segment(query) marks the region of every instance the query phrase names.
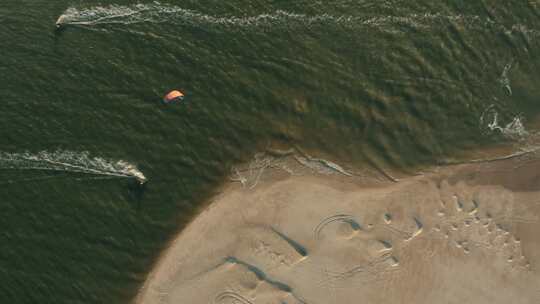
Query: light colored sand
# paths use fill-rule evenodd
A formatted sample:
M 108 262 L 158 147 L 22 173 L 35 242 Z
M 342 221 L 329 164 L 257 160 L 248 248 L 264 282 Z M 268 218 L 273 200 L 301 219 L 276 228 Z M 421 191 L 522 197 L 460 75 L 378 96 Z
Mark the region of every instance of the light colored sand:
M 254 188 L 231 185 L 180 234 L 151 274 L 136 301 L 144 304 L 167 303 L 217 303 L 221 304 L 294 303 L 324 304 L 333 303 L 445 303 L 502 303 L 540 303 L 540 161 L 529 158 L 443 168 L 429 175 L 405 178 L 396 183 L 366 187 L 345 176 L 317 174 L 261 179 Z

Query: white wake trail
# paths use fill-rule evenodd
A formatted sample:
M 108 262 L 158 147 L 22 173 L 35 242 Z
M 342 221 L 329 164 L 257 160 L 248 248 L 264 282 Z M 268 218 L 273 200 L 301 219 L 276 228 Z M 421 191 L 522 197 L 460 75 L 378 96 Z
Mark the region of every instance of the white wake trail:
M 437 13 L 416 13 L 399 16 L 369 16 L 335 15 L 324 13 L 317 15 L 309 15 L 280 10 L 252 16 L 214 16 L 176 6 L 154 2 L 147 4 L 121 5 L 98 6 L 78 9 L 74 7 L 68 8 L 57 20 L 57 26 L 76 25 L 82 26 L 115 25 L 127 25 L 141 23 L 178 23 L 196 26 L 215 27 L 222 29 L 235 29 L 250 28 L 267 29 L 292 28 L 320 26 L 328 26 L 341 27 L 347 29 L 361 29 L 365 28 L 392 33 L 402 33 L 410 28 L 422 31 L 441 29 L 446 29 L 448 25 L 452 24 L 465 29 L 485 30 L 492 29 L 509 34 L 522 33 L 528 37 L 538 36 L 540 32 L 520 23 L 509 27 L 498 23 L 489 18 L 485 18 L 475 15 L 466 15 L 462 14 L 448 15 Z
M 297 22 L 306 25 L 318 23 L 330 22 L 344 24 L 350 24 L 357 18 L 350 16 L 334 16 L 326 14 L 311 16 L 279 10 L 269 13 L 253 16 L 237 17 L 233 16 L 223 17 L 209 15 L 175 6 L 155 2 L 151 4 L 139 4 L 126 6 L 116 5 L 91 7 L 86 9 L 68 8 L 57 20 L 57 25 L 81 25 L 122 24 L 148 23 L 181 22 L 189 24 L 200 24 L 219 25 L 225 27 L 271 26 L 288 22 Z
M 26 152 L 24 153 L 12 153 L 0 152 L 0 169 L 29 170 L 44 170 L 69 172 L 124 178 L 136 178 L 141 184 L 146 182 L 147 180 L 143 173 L 138 170 L 136 166 L 122 160 L 115 161 L 97 157 L 91 157 L 88 152 L 59 151 L 53 152 L 44 151 L 34 154 Z

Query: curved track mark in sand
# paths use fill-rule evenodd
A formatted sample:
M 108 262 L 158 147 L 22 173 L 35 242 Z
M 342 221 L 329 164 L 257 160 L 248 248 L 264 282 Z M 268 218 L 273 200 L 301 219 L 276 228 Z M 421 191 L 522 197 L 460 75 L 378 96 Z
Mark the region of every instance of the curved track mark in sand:
M 239 294 L 235 292 L 230 291 L 226 291 L 217 295 L 213 302 L 215 304 L 225 304 L 224 300 L 225 301 L 230 299 L 231 303 L 248 304 L 253 304 L 253 303 L 244 297 Z
M 390 252 L 382 256 L 374 259 L 362 265 L 358 265 L 353 267 L 348 270 L 342 272 L 326 271 L 327 278 L 317 283 L 318 285 L 323 286 L 330 285 L 336 288 L 335 284 L 346 280 L 357 279 L 361 280 L 359 283 L 363 284 L 371 282 L 383 280 L 385 276 L 393 276 L 395 273 L 400 271 L 398 264 L 398 260 Z M 394 266 L 387 264 L 388 261 L 393 261 Z M 353 287 L 357 285 L 347 285 Z M 344 286 L 340 288 L 345 288 Z
M 345 214 L 340 214 L 338 215 L 334 215 L 326 218 L 317 225 L 314 231 L 314 236 L 316 240 L 320 239 L 320 234 L 323 229 L 329 224 L 335 222 L 342 222 L 347 223 L 351 225 L 352 229 L 356 231 L 361 229 L 361 227 L 359 223 L 354 219 L 354 216 Z
M 318 282 L 318 285 L 324 286 L 329 285 L 335 286 L 336 283 L 355 278 L 362 279 L 362 283 L 366 283 L 381 280 L 380 275 L 388 275 L 399 271 L 400 267 L 393 267 L 385 262 L 392 261 L 397 264 L 397 259 L 389 252 L 362 265 L 358 265 L 353 267 L 348 270 L 342 272 L 326 271 L 328 277 L 325 280 Z

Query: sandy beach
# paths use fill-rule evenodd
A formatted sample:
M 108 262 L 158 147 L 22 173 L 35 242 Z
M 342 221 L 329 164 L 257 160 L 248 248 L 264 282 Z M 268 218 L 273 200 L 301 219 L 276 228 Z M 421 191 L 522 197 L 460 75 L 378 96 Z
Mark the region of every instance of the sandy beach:
M 217 303 L 221 304 L 292 303 L 431 303 L 540 303 L 540 240 L 538 236 L 540 212 L 540 156 L 529 154 L 504 160 L 473 163 L 433 168 L 427 173 L 397 179 L 360 177 L 332 163 L 304 158 L 304 165 L 317 164 L 333 170 L 308 170 L 298 174 L 291 164 L 302 164 L 302 158 L 276 164 L 267 162 L 266 170 L 255 171 L 251 182 L 238 170 L 233 182 L 178 236 L 153 270 L 135 303 Z

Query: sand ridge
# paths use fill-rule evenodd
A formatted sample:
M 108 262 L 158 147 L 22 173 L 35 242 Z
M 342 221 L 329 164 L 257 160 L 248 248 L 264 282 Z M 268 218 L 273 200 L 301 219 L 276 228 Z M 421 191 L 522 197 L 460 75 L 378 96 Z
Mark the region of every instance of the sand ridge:
M 540 161 L 527 160 L 527 166 L 520 166 L 520 159 L 511 159 L 487 164 L 477 163 L 442 168 L 435 173 L 402 179 L 398 182 L 376 187 L 354 186 L 336 186 L 346 175 L 310 174 L 266 179 L 257 174 L 257 187 L 230 186 L 182 232 L 152 273 L 136 300 L 137 303 L 214 303 L 218 304 L 305 303 L 405 303 L 540 303 L 540 241 L 536 232 L 540 227 L 540 182 L 540 178 Z M 527 184 L 526 191 L 516 186 Z

